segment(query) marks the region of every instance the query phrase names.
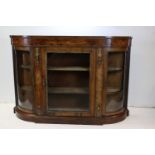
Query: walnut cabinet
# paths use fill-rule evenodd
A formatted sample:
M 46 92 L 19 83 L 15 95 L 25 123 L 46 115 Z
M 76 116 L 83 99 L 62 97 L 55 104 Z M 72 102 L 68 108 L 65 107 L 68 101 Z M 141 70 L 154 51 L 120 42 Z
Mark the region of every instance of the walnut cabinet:
M 93 36 L 11 36 L 12 49 L 13 53 L 14 76 L 16 105 L 14 109 L 16 116 L 23 120 L 41 123 L 51 123 L 96 124 L 101 124 L 114 123 L 125 119 L 128 114 L 127 104 L 128 98 L 129 65 L 130 57 L 131 37 L 115 37 Z

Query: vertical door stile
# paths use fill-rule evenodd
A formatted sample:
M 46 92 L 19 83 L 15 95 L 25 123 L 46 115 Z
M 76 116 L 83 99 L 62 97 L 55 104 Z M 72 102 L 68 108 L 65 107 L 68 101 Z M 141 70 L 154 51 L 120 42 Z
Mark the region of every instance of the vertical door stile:
M 41 69 L 42 83 L 42 87 L 43 101 L 43 108 L 42 106 L 44 113 L 47 113 L 47 108 L 48 110 L 47 104 L 48 100 L 47 102 L 47 92 L 48 94 L 47 87 L 47 57 L 46 48 L 41 48 L 41 55 L 40 53 L 41 57 Z
M 102 96 L 103 94 L 102 107 L 102 115 L 105 115 L 106 113 L 106 107 L 107 93 L 107 83 L 108 83 L 107 79 L 108 65 L 108 51 L 105 49 L 103 49 L 103 89 Z
M 34 56 L 34 69 L 35 81 L 34 79 L 35 83 L 34 81 L 35 91 L 35 113 L 38 115 L 43 115 L 44 113 L 43 98 L 43 94 L 42 92 L 43 88 L 42 81 L 41 66 L 41 55 L 40 53 L 42 52 L 40 48 L 39 49 L 38 47 L 33 49 L 34 51 L 33 50 Z
M 102 115 L 103 99 L 103 50 L 104 49 L 101 48 L 97 49 L 96 54 L 96 100 L 95 105 L 96 103 L 95 112 L 95 116 L 97 117 L 101 117 Z
M 95 77 L 96 73 L 95 75 L 96 69 L 96 50 L 92 48 L 91 50 L 90 57 L 90 69 L 89 76 L 90 74 L 89 79 L 89 88 L 90 96 L 89 94 L 90 99 L 89 103 L 90 107 L 90 115 L 93 116 L 94 116 L 95 101 L 95 81 L 96 75 Z

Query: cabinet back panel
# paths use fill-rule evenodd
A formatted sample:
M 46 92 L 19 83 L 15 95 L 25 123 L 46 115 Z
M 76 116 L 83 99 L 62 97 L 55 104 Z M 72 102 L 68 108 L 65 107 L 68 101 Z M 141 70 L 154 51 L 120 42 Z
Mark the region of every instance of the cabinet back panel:
M 89 54 L 85 54 L 69 53 L 58 53 L 60 54 L 54 53 L 48 53 L 47 66 L 50 67 L 50 66 L 55 67 L 60 67 L 64 66 L 62 67 L 69 66 L 76 66 L 89 67 Z
M 19 76 L 18 74 L 19 79 L 18 77 L 19 83 L 19 85 L 22 86 L 23 84 L 23 86 L 27 85 L 31 85 L 32 83 L 31 75 L 30 70 L 26 69 L 18 69 L 18 72 Z
M 17 51 L 19 50 L 16 51 L 17 55 L 17 60 L 18 64 L 23 65 L 30 65 L 30 55 L 28 51 Z
M 118 89 L 122 89 L 123 74 L 122 72 L 111 72 L 113 73 L 109 73 L 108 76 L 108 83 L 107 84 L 108 88 Z
M 87 95 L 85 94 L 48 94 L 48 106 L 49 110 L 55 110 L 60 111 L 58 110 L 65 111 L 88 111 L 89 109 L 89 97 L 87 93 Z
M 48 86 L 53 87 L 88 87 L 89 85 L 89 72 L 77 72 L 71 71 L 73 72 L 69 71 L 70 72 L 66 71 L 65 72 L 63 71 L 48 71 Z
M 124 55 L 125 57 L 124 53 L 109 53 L 108 56 L 108 64 L 109 68 L 123 68 L 124 64 Z

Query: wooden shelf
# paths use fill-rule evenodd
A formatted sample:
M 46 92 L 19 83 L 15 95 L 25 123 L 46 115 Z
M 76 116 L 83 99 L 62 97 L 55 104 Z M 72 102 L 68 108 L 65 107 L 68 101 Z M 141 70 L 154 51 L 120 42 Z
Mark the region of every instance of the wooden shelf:
M 86 107 L 83 107 L 79 108 L 81 107 L 69 108 L 70 107 L 66 108 L 55 108 L 49 107 L 49 111 L 67 111 L 65 112 L 70 111 L 75 112 L 84 111 L 88 111 L 90 110 Z
M 31 91 L 32 91 L 32 86 L 23 86 L 18 88 L 22 89 L 20 90 Z
M 20 51 L 30 53 L 30 47 L 16 47 L 16 51 Z
M 103 48 L 108 52 L 110 52 L 115 53 L 113 52 L 118 53 L 123 53 L 127 51 L 127 48 L 125 47 L 105 47 L 107 48 Z
M 21 65 L 20 68 L 26 69 L 30 69 L 32 67 L 29 65 Z
M 62 94 L 60 93 L 65 94 L 88 94 L 89 91 L 88 88 L 84 87 L 80 88 L 76 87 L 48 87 L 48 93 L 58 94 Z
M 48 70 L 55 71 L 89 71 L 89 68 L 85 67 L 79 67 L 81 66 L 77 67 L 48 67 Z
M 117 93 L 121 92 L 121 90 L 116 88 L 108 88 L 107 91 L 108 94 Z
M 123 69 L 122 68 L 118 68 L 110 67 L 109 69 L 108 67 L 108 72 L 112 72 L 123 71 Z

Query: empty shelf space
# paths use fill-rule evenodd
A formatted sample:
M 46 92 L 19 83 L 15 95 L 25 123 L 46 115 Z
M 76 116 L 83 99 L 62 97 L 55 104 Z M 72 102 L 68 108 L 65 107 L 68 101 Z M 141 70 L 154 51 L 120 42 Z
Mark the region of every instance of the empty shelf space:
M 115 93 L 117 93 L 121 91 L 120 89 L 114 88 L 108 88 L 107 91 L 108 94 Z
M 48 109 L 51 111 L 80 111 L 88 111 L 89 109 L 89 95 L 87 94 L 66 94 L 60 93 L 62 94 L 48 94 Z
M 20 65 L 20 68 L 26 69 L 30 69 L 30 65 Z
M 23 86 L 19 87 L 21 90 L 30 91 L 32 91 L 32 86 Z
M 81 66 L 77 67 L 48 67 L 48 70 L 55 71 L 89 71 L 89 68 L 85 67 L 79 67 Z
M 65 94 L 88 94 L 88 88 L 82 87 L 83 88 L 73 87 L 48 87 L 48 91 L 49 93 L 58 94 L 60 93 Z
M 109 69 L 108 67 L 108 72 L 112 72 L 121 71 L 124 69 L 117 67 L 119 68 L 110 67 Z

